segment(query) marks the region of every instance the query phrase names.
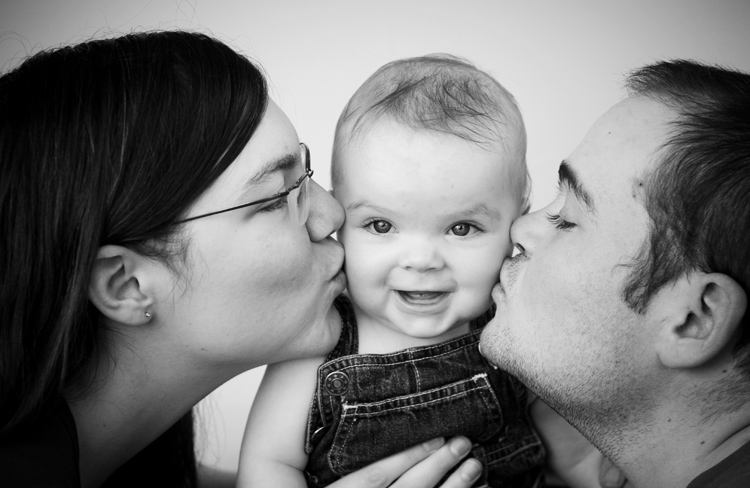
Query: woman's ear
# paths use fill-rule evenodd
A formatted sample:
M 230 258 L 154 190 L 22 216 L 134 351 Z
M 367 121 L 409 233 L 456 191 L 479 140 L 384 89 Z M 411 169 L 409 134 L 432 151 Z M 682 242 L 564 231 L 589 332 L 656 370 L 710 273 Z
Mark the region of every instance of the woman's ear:
M 96 257 L 91 274 L 89 286 L 89 299 L 103 315 L 116 322 L 129 325 L 142 325 L 147 323 L 152 319 L 154 299 L 144 288 L 139 278 L 145 268 L 144 257 L 122 246 L 108 245 L 100 248 Z
M 658 293 L 653 305 L 658 314 L 660 328 L 657 345 L 659 357 L 663 365 L 672 368 L 690 368 L 705 365 L 725 352 L 730 351 L 740 334 L 740 323 L 747 309 L 747 295 L 744 289 L 732 278 L 724 274 L 699 272 L 681 278 L 670 288 Z

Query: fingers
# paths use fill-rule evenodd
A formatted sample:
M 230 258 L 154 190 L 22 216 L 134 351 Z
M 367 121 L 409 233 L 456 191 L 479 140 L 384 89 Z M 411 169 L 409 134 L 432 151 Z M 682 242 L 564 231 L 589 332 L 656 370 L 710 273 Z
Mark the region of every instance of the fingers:
M 459 467 L 439 488 L 468 488 L 475 482 L 478 480 L 482 472 L 482 464 L 477 460 L 472 458 L 465 461 Z
M 390 486 L 394 488 L 432 488 L 441 478 L 471 451 L 471 442 L 463 437 L 456 437 L 445 443 L 443 439 L 435 439 L 379 461 L 347 476 L 329 486 L 333 488 L 384 488 Z M 475 460 L 468 460 L 456 470 L 441 488 L 468 488 L 481 475 L 481 464 Z
M 443 446 L 445 442 L 443 438 L 438 438 L 413 447 L 407 450 L 379 461 L 348 475 L 328 486 L 332 488 L 385 488 L 410 468 Z
M 626 479 L 623 472 L 617 467 L 606 457 L 602 455 L 602 460 L 600 465 L 599 480 L 601 488 L 620 488 L 625 485 Z
M 463 437 L 457 437 L 450 440 L 446 445 L 402 475 L 392 487 L 397 488 L 425 488 L 434 487 L 446 473 L 470 452 L 472 446 L 469 440 Z M 462 466 L 457 472 L 452 474 L 451 479 L 441 486 L 447 488 L 469 487 L 475 479 L 481 472 L 481 464 L 475 460 L 466 466 Z M 462 478 L 469 477 L 468 481 Z

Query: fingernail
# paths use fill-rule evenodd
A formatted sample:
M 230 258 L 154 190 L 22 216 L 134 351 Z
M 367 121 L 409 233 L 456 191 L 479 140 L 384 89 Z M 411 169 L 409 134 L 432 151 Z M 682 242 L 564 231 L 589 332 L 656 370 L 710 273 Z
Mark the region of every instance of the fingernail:
M 601 482 L 603 486 L 609 486 L 618 487 L 622 485 L 625 480 L 624 475 L 616 466 L 611 466 L 605 473 L 602 477 Z
M 433 452 L 440 448 L 445 443 L 444 438 L 437 438 L 423 443 L 423 447 L 429 452 Z
M 468 482 L 473 481 L 478 478 L 481 474 L 482 470 L 482 466 L 480 462 L 474 459 L 468 459 L 461 467 L 461 476 L 463 480 Z
M 451 440 L 450 447 L 451 451 L 457 456 L 462 457 L 466 455 L 470 451 L 471 447 L 471 443 L 467 439 L 463 438 L 458 438 Z

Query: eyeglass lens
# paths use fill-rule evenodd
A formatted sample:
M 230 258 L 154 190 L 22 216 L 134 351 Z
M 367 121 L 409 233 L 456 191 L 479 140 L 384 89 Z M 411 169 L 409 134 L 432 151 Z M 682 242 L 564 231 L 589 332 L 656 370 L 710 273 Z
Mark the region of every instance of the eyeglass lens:
M 303 225 L 307 220 L 309 213 L 309 177 L 303 179 L 299 187 L 291 191 L 287 197 L 287 201 L 293 222 L 297 225 Z M 304 162 L 305 170 L 309 170 L 309 155 L 307 148 L 301 145 L 301 157 Z
M 309 186 L 309 178 L 305 178 L 302 182 L 299 187 L 291 191 L 287 197 L 291 218 L 296 225 L 303 225 L 306 221 L 309 214 L 309 200 L 308 196 Z

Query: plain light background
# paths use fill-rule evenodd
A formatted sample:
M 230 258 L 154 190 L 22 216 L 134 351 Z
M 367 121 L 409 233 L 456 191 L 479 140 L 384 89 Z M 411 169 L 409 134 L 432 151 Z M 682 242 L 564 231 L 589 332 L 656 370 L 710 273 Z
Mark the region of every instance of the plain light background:
M 750 0 L 641 0 L 619 1 L 570 0 L 381 0 L 375 1 L 339 0 L 0 0 L 0 69 L 7 72 L 26 55 L 46 48 L 134 31 L 157 29 L 189 29 L 214 35 L 258 62 L 269 76 L 271 96 L 293 121 L 301 139 L 311 147 L 317 182 L 329 188 L 328 168 L 334 127 L 340 110 L 354 90 L 379 66 L 395 59 L 443 51 L 464 57 L 491 74 L 515 95 L 528 126 L 528 162 L 533 182 L 533 211 L 555 197 L 558 163 L 572 151 L 598 116 L 624 96 L 621 86 L 625 73 L 639 66 L 665 58 L 690 58 L 750 71 Z M 199 405 L 204 431 L 200 439 L 203 462 L 225 469 L 236 469 L 245 420 L 262 373 L 262 368 L 243 374 L 221 387 Z

